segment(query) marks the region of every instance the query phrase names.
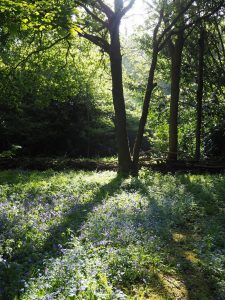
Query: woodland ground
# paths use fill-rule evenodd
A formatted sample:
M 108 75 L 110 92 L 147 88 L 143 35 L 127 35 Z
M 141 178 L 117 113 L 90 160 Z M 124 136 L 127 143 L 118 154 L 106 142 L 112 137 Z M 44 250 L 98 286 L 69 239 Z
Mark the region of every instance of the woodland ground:
M 1 156 L 0 161 L 0 170 L 11 169 L 17 169 L 34 170 L 45 171 L 49 169 L 57 171 L 74 170 L 96 171 L 117 170 L 117 157 L 96 158 L 92 159 L 82 158 L 73 159 L 73 158 L 58 157 L 54 158 L 48 157 L 17 157 L 19 158 L 8 157 L 2 158 Z M 161 157 L 162 158 L 149 157 L 145 155 L 140 158 L 140 162 L 141 166 L 163 173 L 177 173 L 175 172 L 201 174 L 208 173 L 212 174 L 225 173 L 225 160 L 205 160 L 201 161 L 187 160 L 180 160 L 174 163 L 167 162 L 165 158 Z
M 139 179 L 121 178 L 113 171 L 67 171 L 59 172 L 51 170 L 42 172 L 36 171 L 8 170 L 0 172 L 0 299 L 158 299 L 181 299 L 196 300 L 225 299 L 225 175 L 162 174 L 142 169 Z

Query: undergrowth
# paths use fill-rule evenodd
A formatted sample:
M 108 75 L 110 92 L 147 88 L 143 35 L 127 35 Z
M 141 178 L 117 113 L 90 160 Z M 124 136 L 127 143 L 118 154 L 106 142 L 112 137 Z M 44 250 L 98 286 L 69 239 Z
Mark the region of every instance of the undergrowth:
M 142 169 L 139 179 L 128 178 L 123 180 L 113 172 L 55 172 L 50 170 L 45 172 L 13 171 L 0 171 L 0 299 L 166 299 L 191 299 L 196 300 L 225 299 L 225 241 L 224 237 L 225 227 L 225 175 L 163 175 Z

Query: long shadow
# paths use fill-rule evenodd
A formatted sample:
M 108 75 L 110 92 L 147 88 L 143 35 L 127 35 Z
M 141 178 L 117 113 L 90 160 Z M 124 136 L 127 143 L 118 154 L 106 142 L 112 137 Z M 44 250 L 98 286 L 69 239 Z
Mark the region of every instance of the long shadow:
M 216 197 L 214 197 L 213 192 L 225 185 L 221 184 L 221 180 L 224 182 L 224 179 L 219 180 L 215 181 L 211 189 L 206 189 L 202 182 L 201 184 L 190 180 L 190 176 L 186 175 L 176 176 L 178 185 L 183 184 L 187 193 L 191 193 L 194 198 L 197 205 L 196 209 L 204 208 L 204 215 L 189 221 L 190 222 L 182 225 L 178 224 L 177 226 L 168 228 L 169 227 L 163 227 L 163 235 L 167 237 L 167 241 L 163 240 L 164 244 L 164 250 L 168 255 L 168 263 L 178 266 L 177 271 L 177 275 L 184 284 L 186 291 L 186 299 L 193 300 L 206 300 L 215 299 L 215 282 L 212 274 L 209 273 L 201 267 L 202 263 L 202 259 L 197 256 L 195 252 L 195 247 L 193 243 L 195 238 L 199 239 L 204 238 L 204 236 L 208 234 L 205 229 L 205 223 L 215 223 L 215 219 L 210 220 L 210 216 L 219 214 L 216 207 L 218 205 Z M 152 201 L 154 206 L 159 210 L 161 209 L 153 199 Z M 198 237 L 195 236 L 196 224 L 198 225 Z M 146 193 L 147 189 L 142 185 L 142 189 Z M 163 216 L 164 211 L 162 210 L 161 215 Z M 207 217 L 207 222 L 204 221 Z
M 211 300 L 215 299 L 214 290 L 215 286 L 213 277 L 201 267 L 202 260 L 195 252 L 195 247 L 193 243 L 195 238 L 195 228 L 192 222 L 186 224 L 174 226 L 167 226 L 167 215 L 165 206 L 159 205 L 154 196 L 144 184 L 138 179 L 134 179 L 134 186 L 136 186 L 141 194 L 149 199 L 150 212 L 158 218 L 157 226 L 149 228 L 159 237 L 164 255 L 166 258 L 166 264 L 172 265 L 175 270 L 175 274 L 170 275 L 162 271 L 158 272 L 154 271 L 154 278 L 149 284 L 153 290 L 159 291 L 167 299 L 179 299 L 172 291 L 180 289 L 175 285 L 182 286 L 183 292 L 179 294 L 180 299 L 195 300 Z M 38 269 L 43 270 L 43 260 L 50 257 L 58 257 L 61 253 L 58 244 L 67 247 L 68 236 L 64 233 L 69 229 L 78 235 L 82 224 L 88 217 L 89 212 L 107 196 L 113 196 L 120 189 L 123 179 L 120 177 L 116 177 L 112 181 L 98 189 L 88 203 L 77 205 L 68 213 L 60 224 L 49 229 L 49 237 L 39 251 L 40 255 L 31 261 L 27 260 L 27 263 L 22 271 L 20 271 L 20 278 L 12 270 L 17 264 L 20 265 L 24 260 L 23 256 L 26 252 L 31 255 L 33 244 L 28 250 L 22 249 L 17 257 L 12 258 L 12 266 L 5 273 L 6 275 L 4 279 L 5 287 L 2 291 L 2 299 L 12 299 L 19 296 L 19 289 L 24 285 L 18 280 L 22 278 L 26 281 L 31 277 L 35 277 Z M 218 216 L 218 211 L 214 213 L 213 206 L 216 202 L 217 206 L 224 204 L 225 179 L 222 177 L 215 177 L 210 188 L 206 188 L 203 182 L 192 181 L 189 175 L 180 175 L 176 177 L 177 185 L 183 184 L 186 192 L 193 196 L 197 205 L 197 209 L 202 207 L 205 209 L 203 217 L 199 217 L 193 221 L 198 225 L 200 238 L 203 238 L 207 233 L 205 226 L 213 217 L 212 224 Z M 223 214 L 218 221 L 220 225 L 225 224 Z M 207 222 L 202 223 L 204 216 L 210 217 Z M 166 197 L 171 195 L 164 194 Z M 149 218 L 152 218 L 150 213 Z
M 218 250 L 225 251 L 225 242 L 224 238 L 225 226 L 225 203 L 224 199 L 225 191 L 225 177 L 220 175 L 215 176 L 207 183 L 203 182 L 199 179 L 191 179 L 189 175 L 183 176 L 185 175 L 179 177 L 179 181 L 185 186 L 186 191 L 193 196 L 197 205 L 199 211 L 202 211 L 202 216 L 195 224 L 195 229 L 197 228 L 199 234 L 206 236 L 210 236 L 213 242 L 211 246 L 209 245 L 207 246 L 213 250 Z
M 123 180 L 121 176 L 118 175 L 108 183 L 102 186 L 98 189 L 87 203 L 75 205 L 65 216 L 60 224 L 53 226 L 49 229 L 49 237 L 39 249 L 38 247 L 38 255 L 36 250 L 34 255 L 32 254 L 36 245 L 31 244 L 25 249 L 22 247 L 15 257 L 11 257 L 10 263 L 3 267 L 0 271 L 0 299 L 8 300 L 20 298 L 20 291 L 24 284 L 26 282 L 32 277 L 43 271 L 44 266 L 43 263 L 44 259 L 53 258 L 62 255 L 61 248 L 68 247 L 67 245 L 69 237 L 66 233 L 72 231 L 74 235 L 79 235 L 79 230 L 82 224 L 88 218 L 88 214 L 92 211 L 95 206 L 100 204 L 107 196 L 111 196 L 117 192 L 120 187 Z M 27 255 L 27 257 L 23 256 Z
M 171 275 L 161 272 L 155 273 L 155 281 L 158 282 L 155 286 L 159 285 L 161 290 L 166 299 L 206 300 L 211 300 L 215 299 L 215 283 L 213 277 L 204 270 L 201 266 L 201 259 L 196 255 L 193 243 L 195 239 L 192 225 L 187 224 L 183 227 L 179 225 L 172 227 L 167 224 L 167 215 L 163 206 L 159 206 L 153 195 L 149 191 L 147 187 L 140 181 L 137 178 L 135 185 L 138 186 L 138 191 L 144 196 L 149 198 L 149 211 L 153 214 L 148 216 L 150 218 L 156 215 L 158 219 L 158 223 L 149 229 L 158 236 L 161 243 L 164 259 L 166 256 L 166 264 L 172 266 L 175 270 L 175 274 Z M 178 180 L 179 184 L 187 184 L 187 189 L 189 191 L 190 183 L 186 177 L 182 177 Z M 195 195 L 196 189 L 201 187 L 197 187 L 193 185 L 192 187 Z M 181 293 L 180 296 L 176 295 L 176 291 Z M 150 281 L 151 288 L 155 289 Z

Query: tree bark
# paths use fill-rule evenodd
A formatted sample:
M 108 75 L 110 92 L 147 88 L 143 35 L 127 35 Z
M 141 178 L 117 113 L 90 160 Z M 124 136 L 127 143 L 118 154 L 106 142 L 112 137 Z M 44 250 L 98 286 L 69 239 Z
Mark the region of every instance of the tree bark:
M 184 43 L 184 33 L 182 30 L 177 34 L 175 44 L 172 44 L 172 41 L 170 41 L 171 64 L 171 91 L 170 108 L 169 131 L 169 146 L 168 161 L 177 161 L 178 151 L 178 112 L 180 92 L 181 67 L 182 63 L 182 55 Z
M 139 157 L 143 136 L 148 114 L 150 101 L 152 94 L 152 92 L 155 86 L 154 81 L 154 76 L 157 63 L 159 49 L 158 51 L 158 45 L 159 44 L 155 43 L 153 50 L 152 60 L 147 84 L 145 95 L 143 103 L 142 114 L 139 122 L 139 126 L 133 149 L 133 156 L 132 173 L 133 177 L 138 175 L 138 167 Z
M 126 175 L 130 173 L 131 165 L 131 158 L 128 139 L 126 124 L 126 115 L 124 95 L 123 87 L 122 64 L 122 59 L 120 42 L 119 29 L 119 25 L 115 25 L 110 31 L 111 40 L 110 49 L 110 61 L 111 65 L 112 85 L 112 92 L 113 100 L 115 115 L 115 127 L 117 144 L 118 152 L 118 172 L 122 174 Z
M 201 139 L 202 119 L 202 105 L 203 97 L 204 81 L 203 83 L 204 77 L 204 62 L 205 42 L 205 31 L 202 27 L 199 42 L 199 49 L 198 70 L 198 79 L 197 81 L 198 85 L 196 98 L 197 102 L 197 108 L 196 106 L 197 111 L 196 130 L 196 141 L 195 158 L 196 160 L 200 160 L 201 154 Z

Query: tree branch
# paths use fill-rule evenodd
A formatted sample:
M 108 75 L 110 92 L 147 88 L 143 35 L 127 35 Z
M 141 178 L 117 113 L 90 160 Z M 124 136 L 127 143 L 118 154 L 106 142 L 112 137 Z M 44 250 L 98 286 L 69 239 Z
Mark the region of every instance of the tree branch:
M 186 6 L 174 19 L 164 30 L 160 36 L 158 40 L 159 45 L 167 33 L 171 31 L 171 29 L 175 26 L 178 21 L 191 6 L 195 0 L 190 0 L 188 4 Z M 161 45 L 160 48 L 162 48 Z M 163 44 L 164 46 L 164 41 Z
M 96 15 L 83 3 L 79 1 L 76 2 L 81 6 L 81 7 L 85 9 L 85 10 L 93 19 L 102 24 L 104 28 L 107 28 L 107 23 L 101 19 Z
M 38 52 L 43 52 L 48 50 L 63 40 L 64 40 L 70 37 L 70 33 L 66 35 L 65 36 L 60 38 L 56 40 L 51 44 L 45 47 L 41 48 L 39 48 L 31 52 L 22 60 L 15 65 L 12 69 L 13 70 L 17 69 L 20 65 L 26 62 L 29 58 L 35 54 L 40 53 Z
M 222 33 L 221 33 L 217 19 L 215 19 L 216 28 L 219 38 L 220 42 L 223 52 L 224 58 L 225 56 L 225 48 L 223 40 Z
M 183 31 L 197 24 L 197 23 L 209 18 L 210 17 L 218 11 L 224 5 L 224 1 L 222 0 L 218 6 L 213 9 L 210 13 L 201 17 L 199 17 L 195 20 L 190 23 L 183 26 L 177 30 L 175 31 L 171 30 L 166 30 L 170 27 L 172 30 L 172 28 L 176 23 L 183 13 L 185 13 L 190 6 L 190 2 L 186 7 L 174 20 L 164 31 L 161 35 L 159 39 L 160 43 L 167 32 L 169 32 L 169 33 L 165 39 L 161 44 L 159 47 L 160 50 L 162 50 L 165 45 L 171 37 L 172 35 L 177 34 L 181 31 L 183 30 Z M 192 0 L 191 2 L 193 3 L 194 1 Z M 176 20 L 175 24 L 174 22 Z M 174 23 L 173 26 L 172 23 Z
M 70 53 L 71 46 L 72 46 L 70 42 L 69 41 L 68 39 L 67 42 L 68 45 L 65 57 L 65 61 L 64 65 L 63 65 L 58 69 L 61 70 L 63 69 L 67 66 L 68 62 L 68 57 Z
M 87 39 L 93 43 L 98 46 L 107 53 L 111 52 L 110 51 L 110 46 L 108 42 L 104 39 L 100 37 L 96 36 L 93 35 L 88 33 L 82 32 L 83 33 L 78 33 L 79 35 L 80 36 Z
M 122 18 L 133 6 L 136 0 L 130 0 L 129 4 L 125 7 L 123 8 L 120 14 L 120 18 Z
M 105 13 L 105 14 L 108 18 L 109 20 L 114 14 L 114 13 L 112 9 L 101 0 L 96 0 L 96 1 L 100 6 L 103 13 Z
M 184 26 L 183 27 L 184 30 L 191 27 L 199 22 L 200 22 L 204 20 L 209 18 L 217 12 L 224 6 L 225 6 L 224 4 L 224 0 L 222 0 L 219 5 L 214 8 L 211 12 L 203 16 L 199 17 L 195 20 L 188 24 Z

